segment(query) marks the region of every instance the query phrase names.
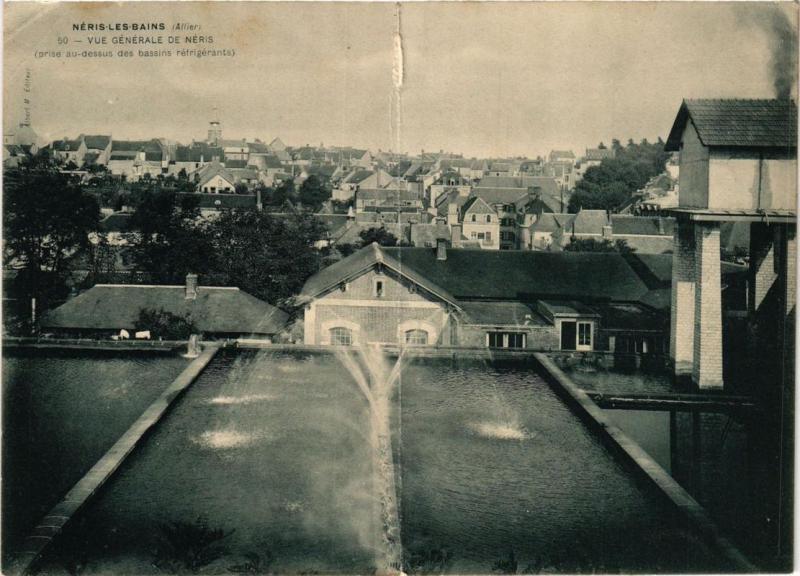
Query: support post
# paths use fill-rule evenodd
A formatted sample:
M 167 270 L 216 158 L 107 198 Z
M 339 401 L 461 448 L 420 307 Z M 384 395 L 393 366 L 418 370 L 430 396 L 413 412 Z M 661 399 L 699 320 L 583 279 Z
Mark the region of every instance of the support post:
M 693 344 L 694 352 L 692 378 L 697 387 L 701 389 L 722 389 L 723 383 L 722 339 L 721 274 L 720 245 L 720 226 L 718 222 L 696 222 L 694 226 L 695 230 L 695 276 L 696 280 L 695 291 L 694 333 Z
M 671 301 L 670 357 L 675 376 L 688 376 L 692 374 L 695 301 L 695 250 L 694 227 L 693 223 L 687 220 L 678 222 L 675 229 L 674 236 Z

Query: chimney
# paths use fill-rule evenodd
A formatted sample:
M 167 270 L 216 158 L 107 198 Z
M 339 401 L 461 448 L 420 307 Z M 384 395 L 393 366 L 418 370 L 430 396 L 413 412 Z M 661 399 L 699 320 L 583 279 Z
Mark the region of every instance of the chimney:
M 438 238 L 436 242 L 436 257 L 437 261 L 445 261 L 447 258 L 447 240 L 442 238 Z
M 458 205 L 454 202 L 450 202 L 448 205 L 447 223 L 451 226 L 458 223 Z
M 461 246 L 462 226 L 459 222 L 451 225 L 451 246 L 454 248 L 460 248 Z
M 195 300 L 197 296 L 197 292 L 198 278 L 197 274 L 190 273 L 186 275 L 185 294 L 185 299 L 190 300 Z

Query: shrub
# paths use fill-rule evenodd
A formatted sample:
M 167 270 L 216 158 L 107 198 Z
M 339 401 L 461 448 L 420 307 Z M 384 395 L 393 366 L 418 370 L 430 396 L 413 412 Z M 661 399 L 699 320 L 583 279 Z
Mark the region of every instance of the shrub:
M 221 542 L 234 531 L 226 532 L 221 528 L 212 528 L 205 517 L 201 516 L 193 522 L 172 522 L 159 525 L 159 539 L 155 554 L 154 565 L 162 571 L 170 573 L 178 573 L 185 570 L 196 574 L 200 569 L 221 557 L 227 551 Z
M 142 331 L 149 330 L 152 338 L 162 338 L 168 340 L 183 340 L 188 339 L 190 335 L 197 332 L 195 325 L 189 318 L 176 315 L 162 309 L 142 309 L 140 313 L 135 326 L 137 331 Z

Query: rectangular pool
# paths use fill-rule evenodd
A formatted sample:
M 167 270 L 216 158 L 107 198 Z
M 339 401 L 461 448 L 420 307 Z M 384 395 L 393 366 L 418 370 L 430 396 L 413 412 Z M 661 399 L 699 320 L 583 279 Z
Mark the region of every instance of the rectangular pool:
M 187 365 L 188 361 L 176 355 L 132 352 L 37 351 L 6 348 L 3 352 L 2 378 L 3 400 L 2 498 L 3 566 L 27 534 L 114 443 L 118 438 Z
M 80 565 L 84 573 L 153 573 L 186 560 L 173 544 L 176 533 L 201 542 L 215 530 L 224 535 L 203 559 L 202 573 L 269 570 L 280 573 L 369 573 L 375 570 L 381 553 L 381 521 L 367 403 L 346 366 L 333 355 L 302 352 L 221 352 L 44 561 L 44 573 L 65 573 Z M 659 499 L 639 483 L 551 390 L 530 362 L 410 359 L 404 361 L 394 400 L 393 432 L 404 563 L 409 572 L 487 573 L 517 564 L 519 570 L 645 572 L 722 570 L 726 566 L 671 514 Z

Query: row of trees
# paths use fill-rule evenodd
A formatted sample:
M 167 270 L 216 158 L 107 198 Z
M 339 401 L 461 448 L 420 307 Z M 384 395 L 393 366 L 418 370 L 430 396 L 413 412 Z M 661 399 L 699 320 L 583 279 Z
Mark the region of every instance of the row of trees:
M 316 272 L 322 264 L 323 253 L 313 246 L 324 234 L 324 226 L 313 214 L 303 211 L 277 216 L 251 209 L 223 210 L 218 218 L 211 220 L 200 218 L 197 198 L 164 190 L 147 196 L 135 211 L 131 225 L 139 231 L 133 254 L 137 268 L 147 271 L 156 283 L 182 283 L 187 273 L 199 273 L 216 284 L 237 286 L 251 294 L 274 304 L 279 303 L 298 291 L 307 277 Z
M 615 152 L 614 158 L 602 160 L 601 165 L 590 167 L 585 173 L 581 181 L 577 183 L 568 204 L 568 212 L 575 213 L 583 209 L 593 209 L 616 210 L 627 201 L 652 178 L 664 172 L 669 153 L 664 150 L 664 142 L 660 137 L 656 143 L 650 143 L 644 138 L 638 145 L 630 139 L 625 147 L 616 138 L 612 142 L 612 147 Z M 602 142 L 599 148 L 606 148 Z
M 131 225 L 136 232 L 129 250 L 137 271 L 153 283 L 183 283 L 188 272 L 201 274 L 204 282 L 238 287 L 271 303 L 279 303 L 299 291 L 305 279 L 321 267 L 325 253 L 314 246 L 324 235 L 324 225 L 308 210 L 297 210 L 279 216 L 251 209 L 224 210 L 218 218 L 211 220 L 200 217 L 198 196 L 179 193 L 175 188 L 158 186 L 138 189 Z M 118 249 L 103 240 L 90 242 L 90 235 L 99 230 L 100 212 L 97 194 L 87 190 L 78 177 L 63 172 L 51 158 L 38 157 L 5 171 L 3 193 L 3 262 L 5 268 L 15 270 L 15 281 L 6 287 L 6 295 L 20 304 L 19 317 L 29 319 L 31 299 L 36 298 L 39 312 L 64 300 L 69 292 L 69 280 L 76 261 L 84 255 L 92 281 L 113 277 L 119 282 L 116 267 Z M 314 198 L 313 182 L 306 189 L 305 199 Z

